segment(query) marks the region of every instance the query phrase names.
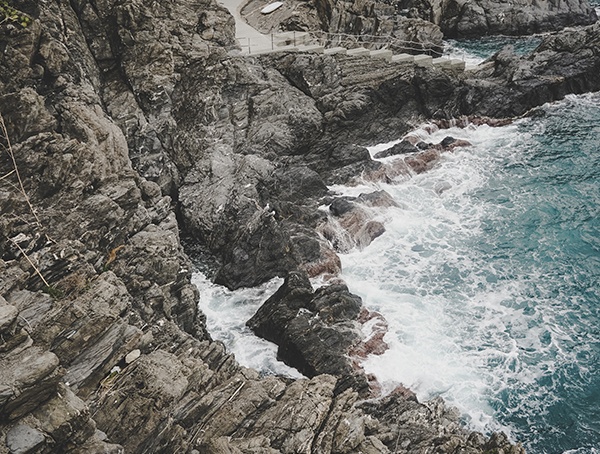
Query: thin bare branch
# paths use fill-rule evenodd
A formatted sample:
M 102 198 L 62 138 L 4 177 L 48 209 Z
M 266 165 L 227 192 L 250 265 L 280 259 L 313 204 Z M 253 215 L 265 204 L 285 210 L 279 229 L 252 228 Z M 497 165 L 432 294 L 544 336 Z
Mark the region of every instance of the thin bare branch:
M 13 240 L 13 239 L 9 238 L 9 239 L 19 250 L 30 264 L 33 268 L 36 273 L 41 279 L 46 286 L 47 288 L 51 288 L 49 284 L 43 276 L 41 272 L 37 266 L 35 265 L 31 259 L 20 246 L 18 243 Z
M 15 173 L 15 170 L 14 169 L 12 170 L 5 175 L 1 177 L 0 176 L 0 181 L 4 179 L 9 177 L 11 174 Z
M 7 154 L 9 155 L 12 161 L 14 171 L 16 175 L 19 184 L 20 190 L 31 212 L 35 219 L 37 224 L 41 227 L 40 221 L 30 201 L 26 191 L 23 184 L 18 168 L 10 140 L 6 126 L 2 115 L 0 115 L 0 129 L 7 144 L 6 149 Z

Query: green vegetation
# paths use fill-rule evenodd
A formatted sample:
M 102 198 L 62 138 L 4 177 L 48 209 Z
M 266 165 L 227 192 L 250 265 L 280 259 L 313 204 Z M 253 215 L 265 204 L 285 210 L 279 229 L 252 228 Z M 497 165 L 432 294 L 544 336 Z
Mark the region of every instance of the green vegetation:
M 23 27 L 27 27 L 31 23 L 32 19 L 30 16 L 19 10 L 13 7 L 10 0 L 0 0 L 0 24 L 8 21 L 19 24 Z
M 45 293 L 46 293 L 55 300 L 56 300 L 60 299 L 64 297 L 64 292 L 60 289 L 54 286 L 47 285 L 41 290 Z

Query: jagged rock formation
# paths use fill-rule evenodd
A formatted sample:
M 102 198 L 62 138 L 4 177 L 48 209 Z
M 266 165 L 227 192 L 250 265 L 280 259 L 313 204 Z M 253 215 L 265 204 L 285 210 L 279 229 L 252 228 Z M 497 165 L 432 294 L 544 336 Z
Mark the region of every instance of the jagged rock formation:
M 379 45 L 385 45 L 397 52 L 415 53 L 421 51 L 442 53 L 442 38 L 460 38 L 502 34 L 507 35 L 522 35 L 561 30 L 567 26 L 590 25 L 598 20 L 597 13 L 587 0 L 570 0 L 563 2 L 547 0 L 532 2 L 525 0 L 506 2 L 495 0 L 400 0 L 396 1 L 376 0 L 347 1 L 343 0 L 286 1 L 283 7 L 267 16 L 260 13 L 263 4 L 256 0 L 248 0 L 241 11 L 244 18 L 254 27 L 266 33 L 282 30 L 313 31 L 321 30 L 335 34 L 342 33 L 356 36 L 356 43 L 368 47 L 377 47 L 373 42 L 380 41 L 372 36 L 382 37 Z M 412 42 L 402 46 L 399 41 Z M 370 35 L 370 38 L 361 38 L 361 35 Z M 363 40 L 372 42 L 364 44 Z
M 411 53 L 428 52 L 435 56 L 441 54 L 443 34 L 437 25 L 420 18 L 410 18 L 398 15 L 396 6 L 385 2 L 370 0 L 353 1 L 333 0 L 316 0 L 312 2 L 304 2 L 297 0 L 286 1 L 284 6 L 267 16 L 260 13 L 263 4 L 258 0 L 248 0 L 241 9 L 241 13 L 245 20 L 255 28 L 264 33 L 270 33 L 282 30 L 293 31 L 312 31 L 315 39 L 332 46 L 340 44 L 351 47 L 362 46 L 373 49 L 385 47 L 393 50 L 398 53 L 405 52 Z M 328 32 L 321 34 L 317 31 Z
M 600 22 L 592 26 L 577 30 L 567 30 L 560 34 L 547 36 L 533 54 L 517 57 L 510 46 L 504 49 L 479 67 L 459 91 L 467 97 L 461 99 L 458 108 L 467 115 L 480 114 L 498 117 L 511 117 L 524 114 L 532 107 L 563 98 L 566 94 L 596 91 L 600 89 L 600 64 L 597 57 L 600 50 Z
M 440 70 L 339 57 L 293 54 L 252 59 L 236 57 L 232 18 L 212 0 L 194 4 L 181 0 L 164 3 L 136 0 L 97 2 L 38 2 L 24 0 L 13 3 L 35 19 L 25 28 L 9 21 L 0 24 L 0 112 L 5 126 L 0 139 L 0 453 L 105 453 L 132 452 L 272 453 L 413 452 L 429 448 L 442 452 L 521 451 L 499 435 L 488 439 L 461 429 L 457 416 L 438 401 L 419 403 L 406 389 L 365 404 L 359 397 L 360 388 L 338 386 L 349 377 L 343 370 L 298 381 L 265 377 L 239 366 L 220 344 L 211 340 L 197 306 L 198 292 L 190 282 L 191 262 L 181 247 L 180 229 L 215 255 L 218 279 L 233 288 L 302 269 L 313 275 L 340 269 L 331 245 L 316 230 L 328 216 L 317 208 L 322 201 L 334 202 L 325 184 L 344 181 L 381 168 L 359 144 L 401 136 L 414 123 L 433 116 L 445 118 L 465 113 L 497 115 L 519 114 L 541 102 L 599 87 L 598 26 L 548 39 L 536 55 L 519 59 L 504 52 L 464 79 Z M 337 306 L 311 300 L 307 307 L 326 313 Z M 325 294 L 352 298 L 334 284 L 318 292 Z M 363 312 L 356 303 L 346 315 L 352 326 Z M 496 102 L 493 93 L 501 93 L 502 103 Z
M 564 27 L 578 25 L 590 25 L 598 19 L 594 9 L 587 0 L 568 0 L 564 2 L 558 2 L 547 0 L 533 2 L 522 0 L 507 2 L 484 0 L 401 0 L 398 7 L 410 10 L 411 15 L 419 17 L 439 25 L 445 36 L 453 38 L 470 37 L 476 37 L 491 34 L 521 35 L 560 30 Z

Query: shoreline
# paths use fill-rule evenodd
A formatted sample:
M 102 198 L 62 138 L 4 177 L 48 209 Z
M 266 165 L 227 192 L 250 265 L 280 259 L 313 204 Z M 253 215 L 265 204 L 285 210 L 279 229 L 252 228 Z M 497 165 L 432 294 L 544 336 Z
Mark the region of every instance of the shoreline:
M 347 200 L 328 193 L 328 186 L 362 175 L 385 180 L 408 170 L 425 170 L 443 150 L 435 147 L 396 168 L 375 163 L 361 143 L 405 132 L 415 123 L 430 118 L 441 120 L 465 115 L 514 116 L 565 94 L 600 89 L 599 61 L 586 55 L 597 50 L 598 25 L 548 38 L 536 61 L 503 52 L 476 71 L 458 75 L 440 70 L 351 57 L 288 53 L 249 59 L 240 56 L 231 17 L 213 1 L 199 14 L 194 5 L 181 1 L 147 5 L 125 1 L 109 11 L 91 11 L 80 5 L 23 1 L 22 7 L 33 20 L 28 24 L 0 23 L 5 64 L 0 66 L 0 113 L 4 124 L 0 170 L 0 271 L 0 449 L 54 452 L 77 454 L 136 452 L 270 453 L 359 451 L 377 453 L 434 449 L 450 453 L 461 447 L 473 453 L 496 449 L 515 454 L 523 452 L 499 433 L 489 437 L 465 431 L 455 413 L 438 400 L 423 405 L 406 389 L 372 402 L 360 400 L 369 393 L 369 379 L 346 354 L 359 346 L 360 327 L 371 315 L 340 280 L 314 290 L 307 276 L 339 271 L 340 262 L 332 246 L 316 230 L 325 217 L 318 207 L 328 202 L 338 223 L 346 225 L 348 236 L 330 228 L 322 231 L 339 245 L 366 244 L 381 234 L 382 223 L 367 222 L 361 205 L 388 206 L 391 201 L 382 193 Z M 182 234 L 193 237 L 218 265 L 216 280 L 230 288 L 250 287 L 276 276 L 286 276 L 283 287 L 268 298 L 250 324 L 265 337 L 276 339 L 312 378 L 294 381 L 261 375 L 239 365 L 207 331 L 205 317 L 197 308 L 199 294 L 191 282 L 192 264 L 181 243 Z

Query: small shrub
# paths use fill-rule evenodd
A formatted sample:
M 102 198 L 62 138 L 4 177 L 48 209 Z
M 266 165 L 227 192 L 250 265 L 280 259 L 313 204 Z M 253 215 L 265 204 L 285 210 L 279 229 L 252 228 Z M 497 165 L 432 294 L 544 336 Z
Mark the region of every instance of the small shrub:
M 19 10 L 15 8 L 11 5 L 9 0 L 0 0 L 0 24 L 9 21 L 20 25 L 23 27 L 27 27 L 31 23 L 32 19 L 30 16 Z
M 49 286 L 45 286 L 42 290 L 45 294 L 46 293 L 55 300 L 61 299 L 64 295 L 64 292 L 60 289 L 54 286 L 53 286 L 47 285 Z

